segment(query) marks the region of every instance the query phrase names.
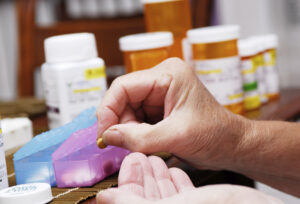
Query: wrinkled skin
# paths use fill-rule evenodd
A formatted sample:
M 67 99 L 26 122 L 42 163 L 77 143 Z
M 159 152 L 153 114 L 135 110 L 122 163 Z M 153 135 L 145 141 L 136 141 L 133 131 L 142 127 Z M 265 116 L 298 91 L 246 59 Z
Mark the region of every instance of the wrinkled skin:
M 243 118 L 236 117 L 218 104 L 198 79 L 193 70 L 179 59 L 171 59 L 164 62 L 155 68 L 122 76 L 116 79 L 107 93 L 98 109 L 99 137 L 102 136 L 105 143 L 112 145 L 123 147 L 135 152 L 151 153 L 161 151 L 170 152 L 199 168 L 220 169 L 225 163 L 224 158 L 231 159 L 231 155 L 226 156 L 224 153 L 230 154 L 234 153 L 234 148 L 239 141 L 238 137 L 243 134 L 245 124 L 239 121 Z M 235 127 L 233 131 L 230 127 Z
M 193 69 L 179 59 L 171 58 L 151 69 L 132 73 L 117 78 L 109 89 L 97 110 L 98 124 L 98 138 L 102 137 L 103 142 L 107 145 L 112 145 L 122 147 L 132 151 L 147 154 L 158 152 L 168 152 L 199 169 L 226 170 L 237 172 L 296 196 L 300 197 L 300 162 L 299 158 L 300 152 L 300 124 L 276 121 L 253 121 L 229 112 L 217 102 L 198 79 Z M 213 188 L 226 190 L 240 192 L 239 188 L 227 186 Z M 194 190 L 198 194 L 206 189 L 210 192 L 211 186 Z M 225 196 L 221 193 L 216 195 Z

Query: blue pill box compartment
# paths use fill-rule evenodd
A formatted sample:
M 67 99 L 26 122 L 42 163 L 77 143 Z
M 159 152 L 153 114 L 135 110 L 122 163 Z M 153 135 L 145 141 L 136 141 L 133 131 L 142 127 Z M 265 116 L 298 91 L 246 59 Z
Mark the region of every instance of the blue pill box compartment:
M 53 166 L 52 159 L 52 155 L 61 144 L 73 133 L 81 129 L 83 129 L 93 125 L 97 121 L 95 113 L 97 109 L 93 107 L 81 113 L 71 122 L 63 126 L 49 131 L 41 134 L 35 137 L 18 151 L 14 155 L 13 160 L 15 171 L 17 184 L 34 183 L 43 182 L 48 183 L 52 186 L 56 186 L 56 179 Z

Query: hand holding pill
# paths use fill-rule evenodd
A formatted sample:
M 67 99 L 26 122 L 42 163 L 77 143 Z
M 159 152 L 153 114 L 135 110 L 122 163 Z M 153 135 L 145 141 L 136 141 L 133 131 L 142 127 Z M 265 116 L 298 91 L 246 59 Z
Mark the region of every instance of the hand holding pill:
M 100 138 L 98 145 L 104 147 L 104 144 L 118 146 L 126 148 L 134 152 L 142 152 L 147 154 L 162 151 L 170 152 L 198 167 L 207 167 L 214 169 L 221 166 L 226 165 L 227 159 L 226 154 L 230 154 L 233 147 L 238 141 L 236 135 L 237 130 L 240 136 L 243 134 L 245 122 L 241 117 L 237 117 L 225 110 L 222 106 L 218 104 L 205 87 L 198 79 L 192 68 L 179 59 L 171 58 L 151 69 L 132 73 L 120 77 L 115 80 L 102 101 L 97 111 L 98 119 L 98 136 Z M 237 124 L 235 129 L 230 128 L 233 124 Z

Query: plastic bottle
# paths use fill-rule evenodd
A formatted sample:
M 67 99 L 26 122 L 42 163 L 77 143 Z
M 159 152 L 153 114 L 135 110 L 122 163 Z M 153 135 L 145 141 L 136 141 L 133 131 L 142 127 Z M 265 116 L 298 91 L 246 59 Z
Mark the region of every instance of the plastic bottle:
M 242 78 L 240 71 L 240 59 L 238 53 L 238 47 L 237 43 L 238 41 L 240 28 L 236 25 L 224 25 L 222 26 L 216 26 L 194 29 L 188 31 L 188 39 L 192 47 L 192 63 L 197 73 L 199 78 L 216 99 L 220 103 L 233 112 L 238 114 L 242 114 L 244 109 L 243 101 Z
M 280 96 L 280 92 L 279 79 L 277 67 L 277 57 L 278 39 L 277 35 L 273 34 L 269 34 L 267 35 L 263 35 L 262 38 L 264 41 L 264 46 L 265 50 L 264 53 L 265 79 L 267 96 L 269 101 L 277 100 Z
M 126 68 L 127 73 L 140 70 L 151 68 L 155 66 L 170 57 L 170 50 L 173 43 L 173 38 L 171 32 L 154 32 L 152 33 L 145 33 L 126 36 L 120 38 L 119 42 L 121 51 L 123 51 L 124 55 L 124 60 Z
M 87 33 L 79 33 L 77 34 L 70 34 L 51 37 L 45 40 L 45 49 L 46 63 L 43 64 L 42 69 L 42 76 L 45 93 L 48 112 L 49 127 L 52 129 L 63 125 L 69 122 L 76 117 L 79 113 L 88 108 L 94 106 L 98 106 L 107 89 L 105 69 L 104 61 L 98 57 L 95 38 L 93 34 Z
M 3 189 L 8 187 L 8 180 L 7 173 L 6 162 L 4 149 L 3 140 L 1 125 L 1 115 L 0 118 L 0 189 Z
M 263 40 L 262 36 L 252 36 L 249 40 L 253 41 L 253 43 L 255 43 L 257 51 L 257 55 L 256 55 L 255 59 L 257 70 L 258 83 L 258 87 L 260 94 L 261 103 L 265 105 L 268 101 L 267 91 L 266 80 L 266 76 L 265 61 L 264 57 L 265 51 L 264 38 Z
M 3 133 L 4 149 L 5 151 L 22 146 L 28 142 L 33 138 L 33 132 L 32 123 L 29 118 L 25 118 L 21 117 L 19 118 L 7 118 L 2 120 Z
M 239 40 L 238 44 L 240 57 L 241 57 L 241 71 L 243 79 L 244 102 L 244 107 L 246 111 L 253 110 L 260 108 L 261 105 L 260 96 L 258 89 L 258 81 L 256 71 L 256 62 L 255 64 L 256 48 L 254 43 L 248 40 Z
M 183 50 L 186 45 L 187 41 L 185 41 L 187 31 L 192 28 L 190 1 L 188 0 L 141 0 L 144 5 L 144 11 L 146 28 L 147 32 L 165 31 L 169 31 L 173 33 L 174 37 L 174 44 L 171 50 L 171 57 L 178 57 L 183 58 L 184 55 Z

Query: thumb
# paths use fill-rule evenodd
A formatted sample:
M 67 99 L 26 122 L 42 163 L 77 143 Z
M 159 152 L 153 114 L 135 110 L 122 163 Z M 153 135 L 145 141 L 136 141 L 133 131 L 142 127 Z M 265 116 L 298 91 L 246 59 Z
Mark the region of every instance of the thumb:
M 165 140 L 171 140 L 171 138 L 167 136 L 169 130 L 162 131 L 168 127 L 161 122 L 154 125 L 143 123 L 133 123 L 121 124 L 115 125 L 111 127 L 103 133 L 102 137 L 105 144 L 110 145 L 122 147 L 134 152 L 141 152 L 147 154 L 162 151 L 169 152 L 169 143 Z
M 97 204 L 129 204 L 127 203 L 136 204 L 148 204 L 150 203 L 146 200 L 129 192 L 114 188 L 106 190 L 105 190 L 98 193 L 97 196 L 96 201 L 97 199 Z

